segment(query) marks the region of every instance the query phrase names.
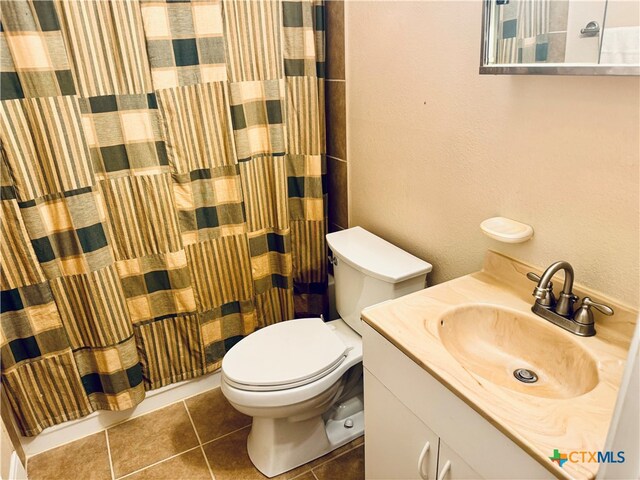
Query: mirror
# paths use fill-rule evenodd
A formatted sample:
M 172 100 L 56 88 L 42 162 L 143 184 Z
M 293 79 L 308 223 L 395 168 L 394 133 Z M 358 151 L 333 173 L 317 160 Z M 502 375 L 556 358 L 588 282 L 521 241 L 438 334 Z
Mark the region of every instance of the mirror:
M 482 48 L 480 74 L 554 74 L 577 75 L 640 75 L 640 0 L 484 0 Z

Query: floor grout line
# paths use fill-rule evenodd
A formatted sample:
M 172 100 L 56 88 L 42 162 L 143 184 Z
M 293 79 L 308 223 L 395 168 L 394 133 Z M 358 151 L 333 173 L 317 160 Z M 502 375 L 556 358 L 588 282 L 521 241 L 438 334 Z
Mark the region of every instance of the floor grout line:
M 198 445 L 143 467 L 119 477 L 115 475 L 114 461 L 110 445 L 110 437 L 108 432 L 109 428 L 104 429 L 106 441 L 109 464 L 110 468 L 111 480 L 121 480 L 132 476 L 136 474 L 199 448 L 203 456 L 212 480 L 216 478 L 206 454 L 204 450 L 204 446 L 216 441 L 224 438 L 251 427 L 251 424 L 236 429 L 232 431 L 219 436 L 203 443 L 196 427 L 195 423 L 185 399 L 178 401 L 164 407 L 165 408 L 178 403 L 182 403 L 187 414 L 196 437 Z M 332 462 L 362 446 L 365 442 L 361 442 L 337 455 L 325 460 L 295 477 L 298 478 L 311 473 L 314 480 L 319 480 L 314 470 L 322 467 Z
M 109 463 L 111 475 L 111 480 L 115 480 L 115 476 L 114 471 L 112 456 L 110 446 L 110 442 L 109 438 L 108 429 L 103 430 L 105 433 Z
M 183 399 L 181 402 L 183 405 L 185 409 L 189 419 L 192 427 L 194 431 L 199 445 L 203 445 L 202 444 L 201 440 L 190 412 L 186 403 Z
M 207 466 L 212 479 L 213 480 L 215 480 L 215 474 L 214 474 L 207 457 L 204 451 L 204 449 L 202 445 L 200 445 L 200 449 L 205 460 L 205 462 Z
M 330 458 L 323 462 L 307 470 L 301 472 L 289 480 L 295 480 L 300 478 L 309 473 L 313 475 L 314 479 L 318 480 L 318 477 L 315 475 L 314 470 L 334 461 L 346 454 L 354 450 L 363 445 L 363 443 L 361 443 L 335 456 Z M 312 460 L 306 464 L 313 462 L 315 460 Z M 325 455 L 328 455 L 332 452 L 330 452 Z
M 305 471 L 304 471 L 289 480 L 298 480 L 304 476 L 312 472 L 312 470 L 310 469 Z
M 311 469 L 309 471 L 313 472 L 314 469 L 321 467 L 347 454 L 363 445 L 363 443 L 361 443 L 337 455 L 332 457 L 321 463 L 315 466 Z M 354 440 L 351 441 L 355 441 L 355 438 Z
M 194 422 L 188 407 L 185 400 L 182 401 L 192 426 L 197 438 L 201 452 L 203 456 L 212 480 L 215 480 L 215 476 L 212 470 L 207 457 L 204 451 L 203 445 L 201 439 Z
M 155 466 L 177 457 L 179 456 L 200 448 L 200 444 L 196 446 L 181 452 L 146 466 L 138 469 L 134 471 L 120 477 L 117 477 L 117 480 L 123 479 L 147 469 Z
M 219 385 L 209 389 L 189 396 L 168 404 L 159 406 L 147 412 L 126 418 L 109 425 L 102 429 L 71 440 L 65 441 L 50 448 L 48 448 L 33 455 L 27 455 L 25 460 L 27 464 L 29 459 L 58 448 L 67 446 L 77 441 L 85 439 L 90 436 L 95 435 L 112 428 L 145 416 L 149 414 L 157 412 L 171 406 L 185 401 L 200 395 L 205 394 L 221 387 Z M 26 463 L 25 465 L 25 471 L 26 469 Z
M 201 444 L 204 446 L 221 439 L 238 432 L 247 428 L 251 428 L 251 425 L 247 425 L 245 426 L 237 429 L 223 435 L 218 436 L 214 439 L 207 441 Z

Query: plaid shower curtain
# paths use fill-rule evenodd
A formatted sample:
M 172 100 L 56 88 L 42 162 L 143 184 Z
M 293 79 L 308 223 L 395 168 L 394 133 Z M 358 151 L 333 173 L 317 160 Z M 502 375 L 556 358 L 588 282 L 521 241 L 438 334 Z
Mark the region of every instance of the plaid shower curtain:
M 554 8 L 554 0 L 510 0 L 507 4 L 496 6 L 497 21 L 496 62 L 502 64 L 506 64 L 546 62 L 548 58 L 550 17 Z
M 0 38 L 1 109 L 0 114 L 2 219 L 0 253 L 2 383 L 24 435 L 34 435 L 51 425 L 84 416 L 97 409 L 116 410 L 131 408 L 144 398 L 145 391 L 216 370 L 229 347 L 254 329 L 289 318 L 321 313 L 326 282 L 324 175 L 324 37 L 322 1 L 240 0 L 11 0 L 2 2 Z

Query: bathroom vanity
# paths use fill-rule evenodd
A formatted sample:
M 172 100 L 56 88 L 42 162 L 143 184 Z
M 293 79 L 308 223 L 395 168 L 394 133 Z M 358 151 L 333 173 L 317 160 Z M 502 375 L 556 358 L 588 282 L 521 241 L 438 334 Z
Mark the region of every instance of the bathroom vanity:
M 480 479 L 549 478 L 551 474 L 511 440 L 371 327 L 367 325 L 363 339 L 366 351 L 365 362 L 366 479 L 434 479 L 442 477 L 448 479 Z
M 526 279 L 527 272 L 540 270 L 492 252 L 487 253 L 483 270 L 364 310 L 365 424 L 366 479 L 439 479 L 595 478 L 599 465 L 595 462 L 567 461 L 561 466 L 549 458 L 574 451 L 596 452 L 603 450 L 638 313 L 596 292 L 576 286 L 576 291 L 581 297 L 587 294 L 613 305 L 615 316 L 596 315 L 596 336 L 581 338 L 531 313 L 533 285 Z M 519 382 L 514 373 L 521 369 L 535 373 L 535 383 Z

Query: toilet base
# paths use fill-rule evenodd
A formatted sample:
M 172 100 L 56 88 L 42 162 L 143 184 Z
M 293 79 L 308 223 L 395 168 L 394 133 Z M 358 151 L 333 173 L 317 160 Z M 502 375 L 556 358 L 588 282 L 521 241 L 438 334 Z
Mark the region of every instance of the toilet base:
M 364 434 L 364 411 L 361 409 L 344 418 L 340 415 L 325 420 L 322 415 L 301 421 L 291 421 L 287 418 L 275 418 L 254 417 L 251 431 L 248 438 L 247 445 L 248 454 L 255 467 L 268 477 L 273 477 L 302 465 L 322 456 L 359 437 Z M 354 398 L 344 404 L 351 402 L 349 409 L 353 410 Z M 352 426 L 348 429 L 344 424 L 348 420 Z

